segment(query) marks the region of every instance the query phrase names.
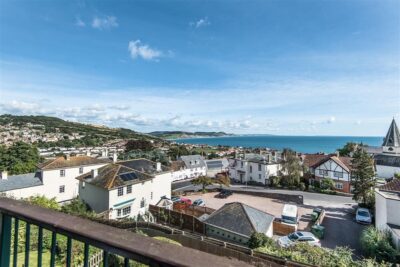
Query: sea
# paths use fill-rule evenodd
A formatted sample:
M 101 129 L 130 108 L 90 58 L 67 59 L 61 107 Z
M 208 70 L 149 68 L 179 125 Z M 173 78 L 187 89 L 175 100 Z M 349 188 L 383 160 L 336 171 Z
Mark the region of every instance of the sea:
M 368 137 L 346 136 L 289 136 L 267 135 L 244 135 L 242 136 L 210 137 L 204 138 L 194 138 L 174 139 L 174 141 L 178 143 L 195 144 L 204 144 L 214 146 L 222 145 L 223 146 L 259 148 L 267 148 L 281 150 L 285 148 L 289 148 L 295 151 L 303 153 L 319 153 L 317 152 L 331 153 L 335 152 L 338 148 L 341 148 L 348 142 L 362 143 L 369 146 L 381 146 L 383 142 L 383 137 Z

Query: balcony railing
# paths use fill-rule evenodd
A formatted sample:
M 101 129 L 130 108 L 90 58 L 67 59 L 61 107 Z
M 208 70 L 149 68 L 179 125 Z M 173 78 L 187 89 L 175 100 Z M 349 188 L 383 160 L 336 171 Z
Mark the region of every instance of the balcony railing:
M 117 255 L 124 258 L 123 265 L 128 267 L 131 260 L 152 266 L 248 266 L 243 262 L 217 256 L 188 248 L 175 245 L 160 241 L 125 230 L 94 222 L 90 220 L 28 204 L 26 202 L 0 197 L 0 266 L 4 267 L 21 265 L 17 260 L 20 224 L 25 222 L 25 245 L 24 266 L 48 266 L 48 263 L 43 264 L 43 231 L 51 231 L 50 267 L 56 266 L 57 235 L 62 235 L 67 237 L 65 266 L 69 267 L 73 265 L 72 260 L 72 244 L 77 241 L 84 244 L 83 255 L 84 253 L 83 266 L 89 267 L 89 248 L 94 247 L 103 251 L 103 266 L 109 266 L 109 255 Z M 37 227 L 38 231 L 37 240 L 37 251 L 31 251 L 31 226 Z M 30 262 L 30 253 L 37 253 L 37 262 Z M 10 263 L 12 257 L 12 266 Z M 13 243 L 13 251 L 11 248 Z

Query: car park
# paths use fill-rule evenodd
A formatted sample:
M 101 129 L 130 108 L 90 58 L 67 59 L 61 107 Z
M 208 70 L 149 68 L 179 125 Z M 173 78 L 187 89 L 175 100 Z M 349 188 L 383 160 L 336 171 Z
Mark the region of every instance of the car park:
M 173 196 L 172 198 L 171 196 L 171 201 L 174 202 L 178 202 L 182 199 L 178 196 Z
M 358 208 L 356 212 L 356 216 L 355 219 L 357 223 L 367 224 L 371 224 L 372 222 L 372 216 L 369 210 L 365 208 Z
M 203 207 L 205 206 L 205 201 L 202 199 L 198 199 L 194 201 L 193 204 L 194 206 L 198 206 Z
M 316 237 L 310 232 L 298 231 L 297 231 L 285 236 L 284 236 L 278 239 L 278 245 L 282 247 L 289 247 L 299 243 L 308 243 L 309 245 L 316 246 L 321 246 L 320 240 Z
M 192 205 L 192 201 L 190 199 L 186 198 L 179 198 L 181 199 L 177 202 L 182 203 L 184 203 L 189 206 Z

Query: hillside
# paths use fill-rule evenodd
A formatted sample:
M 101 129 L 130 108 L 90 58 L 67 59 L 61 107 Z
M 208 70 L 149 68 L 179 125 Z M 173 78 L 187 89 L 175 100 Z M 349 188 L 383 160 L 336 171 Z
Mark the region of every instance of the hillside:
M 15 139 L 30 143 L 36 143 L 41 147 L 63 146 L 67 147 L 76 146 L 98 146 L 114 140 L 141 139 L 156 141 L 161 141 L 161 139 L 153 136 L 151 136 L 128 129 L 122 128 L 111 128 L 104 126 L 99 126 L 74 122 L 66 121 L 59 118 L 46 116 L 18 116 L 6 114 L 0 116 L 0 132 L 3 143 L 11 142 Z
M 187 138 L 208 137 L 214 137 L 229 136 L 233 136 L 233 134 L 231 134 L 223 132 L 195 132 L 175 131 L 154 131 L 147 134 L 157 137 L 165 139 L 170 139 Z

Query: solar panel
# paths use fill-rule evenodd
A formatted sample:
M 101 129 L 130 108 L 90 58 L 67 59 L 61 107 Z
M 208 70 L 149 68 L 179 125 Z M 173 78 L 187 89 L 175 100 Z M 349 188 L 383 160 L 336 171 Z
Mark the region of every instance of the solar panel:
M 135 179 L 139 179 L 138 178 L 136 174 L 132 172 L 133 173 L 129 173 L 121 174 L 120 177 L 123 181 L 130 181 Z

